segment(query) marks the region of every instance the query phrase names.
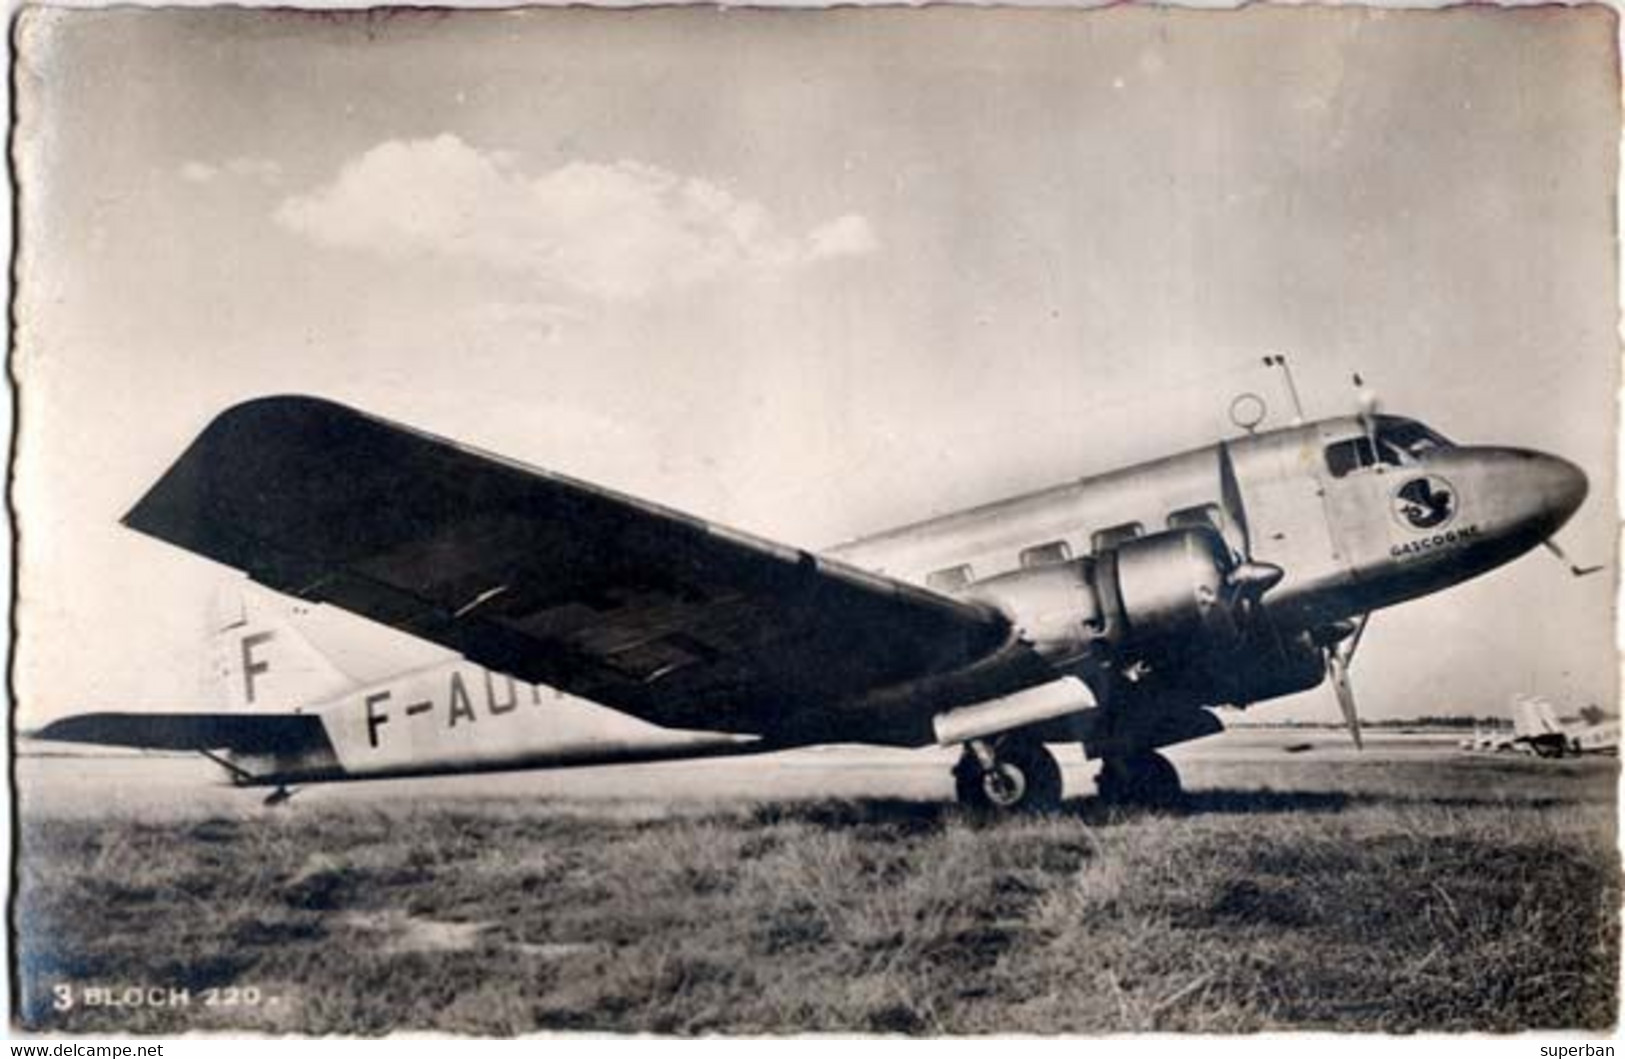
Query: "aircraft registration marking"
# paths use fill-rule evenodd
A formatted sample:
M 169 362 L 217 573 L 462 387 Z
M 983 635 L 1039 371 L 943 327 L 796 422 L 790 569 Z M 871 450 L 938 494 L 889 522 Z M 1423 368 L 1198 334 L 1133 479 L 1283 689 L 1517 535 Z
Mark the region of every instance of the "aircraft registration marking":
M 1479 536 L 1481 530 L 1477 524 L 1470 525 L 1395 545 L 1390 550 L 1391 557 L 1402 558 L 1453 546 L 1467 542 Z
M 419 716 L 435 710 L 438 702 L 444 701 L 445 728 L 477 722 L 481 715 L 498 716 L 512 712 L 519 707 L 519 682 L 513 678 L 483 669 L 476 670 L 484 679 L 484 710 L 477 711 L 462 669 L 453 669 L 449 674 L 443 700 L 432 698 L 413 699 L 400 708 L 406 716 Z M 361 700 L 370 747 L 375 749 L 381 746 L 381 732 L 390 722 L 391 714 L 388 708 L 394 695 L 393 689 L 383 688 L 364 695 Z M 530 689 L 532 703 L 540 706 L 543 702 L 540 685 L 524 685 Z

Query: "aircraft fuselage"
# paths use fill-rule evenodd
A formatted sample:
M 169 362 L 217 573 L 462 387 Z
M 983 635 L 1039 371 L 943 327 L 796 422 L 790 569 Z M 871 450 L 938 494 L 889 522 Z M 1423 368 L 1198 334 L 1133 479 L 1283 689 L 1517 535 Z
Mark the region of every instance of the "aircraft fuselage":
M 829 550 L 836 558 L 908 581 L 973 592 L 978 583 L 1066 557 L 1088 555 L 1167 528 L 1207 524 L 1238 548 L 1242 530 L 1225 509 L 1221 479 L 1221 448 L 1229 448 L 1253 559 L 1281 567 L 1283 579 L 1268 592 L 1268 608 L 1278 622 L 1301 627 L 1345 619 L 1449 587 L 1493 569 L 1536 546 L 1566 520 L 1585 497 L 1583 472 L 1558 457 L 1510 447 L 1439 446 L 1395 464 L 1379 462 L 1335 472 L 1327 453 L 1367 437 L 1360 419 L 1346 416 L 1243 437 L 856 540 Z

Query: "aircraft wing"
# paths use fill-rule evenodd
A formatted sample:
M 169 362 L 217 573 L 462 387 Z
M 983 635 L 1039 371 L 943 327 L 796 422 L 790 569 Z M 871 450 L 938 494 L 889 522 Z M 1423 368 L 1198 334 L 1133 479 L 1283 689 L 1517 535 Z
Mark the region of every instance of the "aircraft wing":
M 839 706 L 878 689 L 960 668 L 994 653 L 1010 632 L 1001 613 L 707 522 L 660 506 L 485 453 L 320 399 L 292 396 L 254 400 L 220 414 L 123 520 L 132 528 L 246 572 L 261 584 L 297 597 L 331 604 L 455 651 L 488 668 L 554 687 L 668 726 L 784 735 L 793 730 L 861 738 L 872 721 L 839 716 Z
M 28 735 L 42 740 L 179 751 L 229 751 L 251 754 L 295 754 L 327 746 L 328 740 L 320 718 L 305 714 L 96 712 L 59 719 Z

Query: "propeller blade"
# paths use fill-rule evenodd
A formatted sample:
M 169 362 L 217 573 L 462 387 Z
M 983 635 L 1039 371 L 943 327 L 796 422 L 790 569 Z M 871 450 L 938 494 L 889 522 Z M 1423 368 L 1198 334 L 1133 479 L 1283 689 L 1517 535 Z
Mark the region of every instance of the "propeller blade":
M 1237 539 L 1226 542 L 1238 550 L 1238 563 L 1226 576 L 1230 601 L 1243 620 L 1252 620 L 1258 611 L 1261 597 L 1285 577 L 1285 571 L 1275 564 L 1253 560 L 1249 525 L 1230 446 L 1221 442 L 1218 453 L 1221 503 L 1227 526 Z
M 1229 444 L 1220 442 L 1219 454 L 1220 500 L 1227 521 L 1239 538 L 1239 551 L 1242 563 L 1247 565 L 1251 560 L 1252 552 L 1249 527 Z
M 1349 667 L 1346 658 L 1339 652 L 1333 649 L 1327 649 L 1327 667 L 1338 701 L 1344 719 L 1357 750 L 1363 750 L 1363 740 L 1357 706 L 1349 677 Z
M 1583 577 L 1600 571 L 1605 568 L 1601 565 L 1582 567 L 1572 561 L 1554 539 L 1548 538 L 1541 542 L 1544 547 L 1568 567 L 1574 577 Z

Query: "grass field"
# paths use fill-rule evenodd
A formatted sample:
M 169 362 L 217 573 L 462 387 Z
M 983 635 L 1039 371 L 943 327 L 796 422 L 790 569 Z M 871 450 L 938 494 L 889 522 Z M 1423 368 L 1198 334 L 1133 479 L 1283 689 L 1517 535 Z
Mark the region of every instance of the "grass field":
M 1604 1029 L 1615 1023 L 1621 871 L 1614 840 L 1616 763 L 1453 756 L 1438 759 L 1319 761 L 1300 758 L 1210 770 L 1182 813 L 1113 813 L 1079 797 L 1058 817 L 981 823 L 937 802 L 878 799 L 703 804 L 682 809 L 559 800 L 360 805 L 327 802 L 260 814 L 147 823 L 23 815 L 17 906 L 26 1026 L 44 1030 L 162 1033 L 197 1027 L 370 1034 L 405 1028 L 502 1035 L 541 1030 L 649 1031 L 672 1034 L 826 1031 L 937 1034 L 1163 1031 Z M 187 988 L 191 1002 L 175 1007 L 90 1007 L 86 989 Z M 54 1011 L 52 986 L 66 986 L 75 1006 Z

